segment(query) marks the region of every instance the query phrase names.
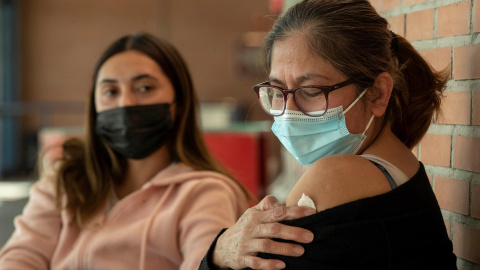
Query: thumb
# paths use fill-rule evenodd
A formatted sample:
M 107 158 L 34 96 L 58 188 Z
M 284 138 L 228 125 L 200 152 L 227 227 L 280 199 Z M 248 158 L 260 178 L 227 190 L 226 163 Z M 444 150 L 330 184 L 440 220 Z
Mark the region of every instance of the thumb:
M 265 211 L 278 207 L 285 206 L 279 202 L 276 197 L 272 196 L 273 195 L 268 195 L 254 207 L 257 210 L 261 211 Z

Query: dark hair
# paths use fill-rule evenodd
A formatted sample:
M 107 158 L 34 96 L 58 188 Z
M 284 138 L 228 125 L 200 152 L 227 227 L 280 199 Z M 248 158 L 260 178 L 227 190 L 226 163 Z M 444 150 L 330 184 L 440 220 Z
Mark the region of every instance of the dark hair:
M 219 172 L 233 179 L 227 170 L 211 156 L 204 142 L 203 135 L 198 126 L 196 113 L 197 100 L 189 71 L 183 59 L 174 47 L 166 41 L 147 34 L 142 33 L 122 37 L 113 43 L 102 55 L 96 65 L 93 76 L 91 93 L 88 105 L 85 140 L 73 139 L 66 141 L 63 145 L 63 159 L 57 175 L 57 203 L 60 207 L 62 194 L 66 195 L 66 209 L 72 214 L 78 225 L 82 226 L 86 220 L 102 207 L 113 187 L 122 182 L 127 160 L 112 150 L 95 132 L 96 115 L 95 100 L 95 86 L 100 68 L 109 58 L 119 53 L 131 50 L 141 52 L 155 61 L 172 83 L 175 92 L 176 112 L 172 142 L 166 144 L 173 160 L 182 162 L 198 170 L 207 170 Z M 248 192 L 237 182 L 248 197 Z
M 358 91 L 366 88 L 370 88 L 379 74 L 386 71 L 392 76 L 394 83 L 394 88 L 381 125 L 390 124 L 392 131 L 407 147 L 412 148 L 420 141 L 427 131 L 435 112 L 439 112 L 442 94 L 448 78 L 447 71 L 435 72 L 406 39 L 391 32 L 387 21 L 378 14 L 367 0 L 307 0 L 293 6 L 282 16 L 277 20 L 274 26 L 265 39 L 264 51 L 266 66 L 270 70 L 272 49 L 276 41 L 282 40 L 294 34 L 303 33 L 307 41 L 307 45 L 311 52 L 327 60 L 339 71 L 349 78 L 354 78 Z

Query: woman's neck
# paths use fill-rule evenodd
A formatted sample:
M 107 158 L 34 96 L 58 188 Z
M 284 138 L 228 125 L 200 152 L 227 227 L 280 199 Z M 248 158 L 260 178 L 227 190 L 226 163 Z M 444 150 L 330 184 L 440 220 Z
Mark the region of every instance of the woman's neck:
M 369 154 L 377 156 L 382 158 L 388 161 L 404 172 L 409 178 L 416 174 L 419 167 L 419 163 L 417 159 L 410 149 L 407 148 L 393 133 L 389 125 L 386 125 L 380 133 L 372 143 L 364 150 L 362 154 Z
M 125 173 L 125 178 L 123 182 L 118 186 L 115 189 L 117 195 L 120 199 L 141 188 L 145 183 L 149 181 L 159 172 L 171 164 L 172 160 L 169 152 L 166 146 L 164 146 L 158 150 L 142 160 L 127 159 L 127 167 Z

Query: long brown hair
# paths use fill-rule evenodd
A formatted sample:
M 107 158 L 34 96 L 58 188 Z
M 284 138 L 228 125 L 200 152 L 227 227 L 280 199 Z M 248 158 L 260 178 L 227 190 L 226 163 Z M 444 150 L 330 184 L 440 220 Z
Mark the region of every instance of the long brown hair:
M 275 42 L 302 32 L 307 39 L 308 47 L 314 54 L 327 60 L 339 71 L 348 77 L 354 79 L 358 91 L 371 87 L 377 76 L 384 71 L 390 73 L 394 81 L 394 88 L 381 125 L 390 124 L 392 131 L 407 147 L 412 148 L 420 141 L 427 131 L 435 112 L 439 112 L 441 99 L 448 77 L 447 70 L 438 72 L 432 69 L 430 65 L 426 62 L 406 39 L 391 32 L 387 21 L 378 14 L 367 0 L 307 0 L 294 5 L 281 17 L 277 20 L 274 26 L 265 39 L 264 51 L 266 67 L 270 70 L 272 50 Z
M 173 85 L 175 93 L 176 107 L 173 142 L 167 144 L 171 156 L 174 161 L 182 162 L 198 170 L 216 171 L 233 179 L 227 170 L 216 160 L 211 156 L 204 142 L 203 135 L 198 126 L 196 112 L 198 103 L 189 71 L 184 61 L 176 49 L 168 42 L 148 34 L 142 33 L 123 37 L 114 42 L 102 55 L 96 65 L 93 76 L 91 92 L 88 104 L 85 140 L 73 139 L 66 141 L 63 145 L 63 157 L 57 175 L 57 205 L 67 209 L 79 226 L 83 225 L 87 219 L 97 212 L 103 205 L 114 186 L 122 182 L 127 160 L 111 149 L 95 132 L 96 115 L 95 100 L 95 85 L 100 68 L 109 58 L 119 53 L 130 50 L 134 50 L 142 53 L 156 61 Z M 248 191 L 234 180 L 241 187 L 248 199 Z

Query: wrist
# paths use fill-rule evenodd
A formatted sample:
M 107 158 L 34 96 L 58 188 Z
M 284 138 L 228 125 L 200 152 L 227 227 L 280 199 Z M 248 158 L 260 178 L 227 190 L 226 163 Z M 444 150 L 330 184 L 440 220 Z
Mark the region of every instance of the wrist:
M 220 270 L 231 269 L 225 265 L 225 261 L 223 257 L 221 255 L 221 243 L 223 239 L 223 233 L 217 240 L 214 248 L 212 254 L 212 262 L 216 269 L 222 269 Z

